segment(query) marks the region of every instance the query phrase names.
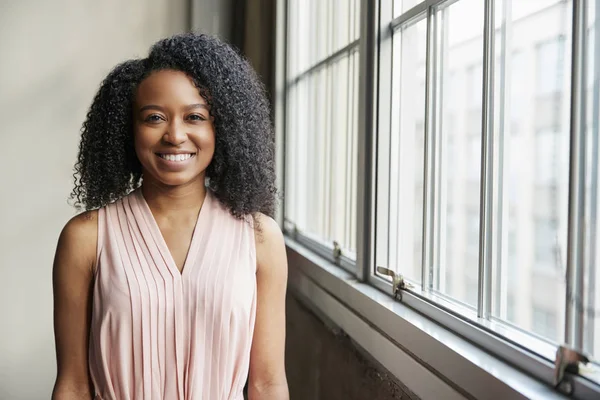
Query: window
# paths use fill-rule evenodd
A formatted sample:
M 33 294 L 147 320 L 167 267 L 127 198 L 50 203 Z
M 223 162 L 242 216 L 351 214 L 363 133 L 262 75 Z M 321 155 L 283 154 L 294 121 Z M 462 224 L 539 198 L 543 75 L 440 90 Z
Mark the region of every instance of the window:
M 555 327 L 566 323 L 564 305 L 567 289 L 565 283 L 568 209 L 568 175 L 564 172 L 569 170 L 569 100 L 570 83 L 568 79 L 570 64 L 570 33 L 572 26 L 570 8 L 553 0 L 539 0 L 527 6 L 518 1 L 509 1 L 505 10 L 501 9 L 495 37 L 497 46 L 496 51 L 501 63 L 494 73 L 500 83 L 494 90 L 494 131 L 497 137 L 494 147 L 499 156 L 495 178 L 497 185 L 492 195 L 498 211 L 492 216 L 493 225 L 501 228 L 493 233 L 492 296 L 491 318 L 533 333 L 556 343 L 563 341 L 564 329 L 559 330 Z M 534 329 L 534 304 L 543 303 L 553 314 L 556 321 L 554 330 Z M 536 285 L 544 285 L 548 292 L 536 290 Z M 502 311 L 509 309 L 508 296 L 513 310 L 506 314 Z M 541 28 L 550 26 L 554 29 Z
M 581 99 L 571 99 L 572 68 L 573 24 L 582 22 L 573 16 L 573 0 L 499 1 L 465 0 L 379 0 L 375 43 L 359 42 L 376 63 L 357 63 L 371 58 L 358 53 L 358 1 L 330 2 L 289 0 L 286 152 L 285 219 L 293 225 L 286 232 L 308 238 L 325 255 L 332 240 L 340 243 L 359 279 L 390 293 L 390 278 L 377 272 L 380 265 L 400 274 L 413 286 L 404 297 L 405 304 L 448 327 L 501 358 L 507 342 L 519 348 L 519 361 L 509 361 L 520 368 L 543 367 L 538 358 L 553 362 L 558 344 L 566 342 L 600 359 L 600 283 L 598 217 L 600 172 L 600 76 L 600 48 L 594 2 L 588 2 L 587 79 L 583 107 L 571 107 Z M 585 136 L 572 124 L 581 109 L 588 110 Z M 585 141 L 585 150 L 571 151 L 571 136 Z M 576 177 L 568 173 L 580 159 L 587 161 Z M 372 172 L 373 180 L 359 181 L 357 171 Z M 453 323 L 442 322 L 436 310 L 446 312 Z M 358 207 L 357 193 L 365 193 L 363 209 Z M 372 143 L 372 155 L 357 144 Z M 374 114 L 358 109 L 359 99 Z M 577 191 L 586 201 L 570 201 Z M 494 14 L 486 13 L 486 4 L 494 5 Z M 359 69 L 374 68 L 371 75 Z M 326 35 L 336 31 L 336 41 Z M 496 20 L 483 24 L 493 14 Z
M 346 1 L 288 1 L 288 47 L 286 157 L 285 198 L 285 219 L 299 235 L 313 243 L 327 243 L 330 247 L 334 240 L 346 250 L 345 255 L 351 255 L 356 249 L 356 185 L 357 177 L 356 154 L 358 87 L 358 34 L 359 4 L 357 0 Z
M 426 190 L 430 195 L 434 186 L 434 197 L 430 200 L 436 209 L 430 216 L 438 234 L 427 251 L 433 266 L 433 274 L 423 274 L 432 278 L 424 285 L 443 297 L 453 298 L 472 307 L 477 305 L 471 302 L 477 297 L 476 286 L 466 283 L 467 277 L 477 276 L 477 264 L 471 262 L 477 258 L 478 237 L 479 219 L 479 180 L 481 165 L 480 151 L 481 145 L 481 109 L 482 87 L 478 75 L 482 77 L 482 57 L 480 51 L 483 43 L 481 20 L 466 17 L 479 2 L 467 0 L 439 10 L 436 17 L 439 21 L 440 42 L 436 56 L 439 68 L 437 74 L 431 78 L 439 91 L 435 93 L 440 109 L 435 125 L 430 125 L 430 130 L 439 139 L 435 145 L 437 154 L 430 154 L 430 160 L 422 160 L 434 167 L 434 176 Z M 391 219 L 391 223 L 402 225 L 403 219 Z M 447 284 L 452 276 L 452 285 Z M 401 264 L 396 264 L 401 272 Z M 405 97 L 412 97 L 409 92 Z
M 386 266 L 405 265 L 404 276 L 416 282 L 421 282 L 423 218 L 423 194 L 425 145 L 424 137 L 425 101 L 425 70 L 426 20 L 422 19 L 394 33 L 392 48 L 391 69 L 400 72 L 392 77 L 391 95 L 392 99 L 386 125 L 389 129 L 386 134 L 380 135 L 377 163 L 378 202 L 377 209 L 378 232 L 385 240 L 377 245 L 377 264 Z M 394 223 L 401 220 L 402 224 Z

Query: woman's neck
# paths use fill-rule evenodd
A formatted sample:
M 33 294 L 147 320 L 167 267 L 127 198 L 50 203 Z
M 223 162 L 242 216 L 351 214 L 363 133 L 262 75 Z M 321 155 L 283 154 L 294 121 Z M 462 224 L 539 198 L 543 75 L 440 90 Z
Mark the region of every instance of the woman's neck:
M 207 190 L 204 184 L 204 179 L 198 179 L 184 185 L 176 186 L 168 186 L 148 180 L 143 181 L 141 188 L 144 197 L 147 203 L 153 212 L 161 214 L 182 213 L 188 212 L 195 213 L 200 209 L 204 201 Z

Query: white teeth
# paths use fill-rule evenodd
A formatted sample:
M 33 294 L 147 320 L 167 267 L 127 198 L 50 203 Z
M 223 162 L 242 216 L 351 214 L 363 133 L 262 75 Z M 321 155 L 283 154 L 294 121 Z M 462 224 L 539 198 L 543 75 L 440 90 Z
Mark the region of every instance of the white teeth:
M 161 154 L 159 155 L 160 157 L 169 161 L 174 161 L 179 162 L 184 161 L 192 157 L 192 154 L 187 153 L 189 154 L 176 154 L 178 155 L 172 154 Z

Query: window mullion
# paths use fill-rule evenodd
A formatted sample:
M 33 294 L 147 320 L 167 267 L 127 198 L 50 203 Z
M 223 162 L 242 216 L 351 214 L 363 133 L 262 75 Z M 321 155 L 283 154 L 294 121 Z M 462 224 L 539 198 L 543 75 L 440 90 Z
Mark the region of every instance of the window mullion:
M 511 118 L 511 108 L 507 106 L 507 100 L 511 97 L 510 78 L 512 72 L 509 66 L 512 55 L 508 51 L 512 42 L 512 0 L 504 0 L 502 6 L 501 38 L 499 84 L 497 89 L 499 93 L 497 106 L 498 114 L 494 110 L 494 115 L 498 115 L 497 146 L 497 151 L 494 164 L 497 189 L 493 197 L 499 201 L 494 206 L 493 216 L 494 220 L 493 243 L 496 249 L 493 249 L 494 259 L 491 272 L 495 274 L 495 289 L 498 295 L 497 302 L 490 301 L 490 307 L 494 303 L 495 307 L 492 313 L 507 321 L 508 297 L 508 235 L 509 227 L 508 220 L 509 202 L 506 188 L 509 184 L 505 171 L 506 169 L 505 160 L 510 159 L 509 151 L 506 145 L 510 139 L 507 135 Z
M 346 78 L 347 95 L 345 101 L 345 111 L 346 121 L 343 129 L 348 138 L 350 135 L 352 125 L 352 121 L 354 117 L 351 111 L 353 107 L 352 98 L 352 93 L 353 87 L 350 83 L 353 81 L 352 68 L 352 53 L 348 53 L 347 59 Z M 351 230 L 350 228 L 352 224 L 350 220 L 353 216 L 351 210 L 351 201 L 350 196 L 346 195 L 344 199 L 344 214 L 343 218 L 344 222 L 344 243 L 350 243 Z M 349 189 L 351 185 L 350 181 L 352 178 L 351 172 L 352 164 L 351 140 L 346 140 L 346 155 L 344 177 L 344 185 L 347 194 L 350 193 Z M 348 17 L 346 23 L 345 35 L 343 37 L 343 43 L 347 43 L 351 42 L 351 19 L 353 7 L 348 10 Z
M 432 286 L 431 272 L 433 272 L 435 224 L 434 215 L 435 199 L 434 182 L 435 148 L 434 144 L 436 120 L 436 97 L 437 75 L 436 71 L 437 57 L 437 21 L 434 7 L 428 7 L 427 12 L 426 72 L 425 127 L 425 136 L 424 140 L 425 154 L 423 197 L 424 202 L 423 213 L 423 235 L 422 258 L 422 290 L 430 290 Z
M 586 151 L 585 146 L 585 83 L 586 29 L 587 2 L 583 0 L 573 0 L 572 56 L 571 63 L 571 94 L 569 184 L 567 266 L 566 277 L 567 282 L 566 299 L 566 313 L 565 342 L 579 350 L 583 348 L 583 333 L 584 307 L 582 295 L 584 288 L 584 250 L 585 186 Z
M 592 110 L 596 110 L 592 113 L 591 119 L 592 123 L 591 128 L 591 132 L 588 136 L 590 140 L 589 144 L 591 148 L 590 154 L 591 160 L 590 178 L 587 181 L 591 183 L 589 198 L 589 235 L 587 239 L 588 246 L 587 261 L 588 271 L 586 271 L 588 285 L 586 293 L 587 297 L 587 304 L 594 306 L 597 294 L 596 281 L 596 274 L 600 272 L 595 269 L 598 268 L 597 260 L 598 250 L 596 247 L 596 240 L 598 228 L 598 218 L 597 214 L 598 196 L 598 168 L 600 154 L 599 150 L 600 118 L 600 113 L 596 111 L 600 109 L 600 26 L 596 19 L 593 25 L 593 48 L 590 48 L 591 54 L 587 54 L 588 57 L 593 57 L 593 67 L 587 71 L 592 75 L 587 77 L 588 82 L 593 82 L 593 89 Z M 594 339 L 595 327 L 594 315 L 592 316 L 588 315 L 585 328 L 585 337 L 584 350 L 591 354 L 595 354 L 595 346 Z M 594 18 L 600 11 L 599 6 L 599 1 L 595 0 L 596 8 Z
M 484 38 L 483 55 L 482 132 L 480 206 L 479 259 L 478 282 L 478 317 L 488 319 L 491 314 L 492 248 L 492 225 L 493 187 L 494 135 L 494 107 L 493 103 L 494 89 L 494 70 L 495 58 L 494 45 L 495 39 L 494 0 L 486 0 L 484 8 Z
M 361 0 L 360 8 L 359 63 L 358 114 L 357 169 L 357 278 L 364 281 L 368 281 L 373 263 L 373 228 L 374 224 L 373 215 L 374 182 L 373 165 L 373 147 L 374 143 L 373 136 L 374 129 L 375 93 L 374 87 L 375 75 L 376 34 L 376 9 L 378 1 L 374 0 Z

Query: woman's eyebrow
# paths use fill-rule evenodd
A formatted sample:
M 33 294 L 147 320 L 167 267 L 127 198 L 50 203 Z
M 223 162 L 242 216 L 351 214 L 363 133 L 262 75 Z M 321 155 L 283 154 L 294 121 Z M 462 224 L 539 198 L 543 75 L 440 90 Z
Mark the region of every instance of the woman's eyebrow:
M 147 110 L 151 110 L 164 111 L 163 107 L 157 105 L 149 104 L 151 105 L 146 105 L 140 108 L 138 112 L 142 112 Z M 192 104 L 185 107 L 186 111 L 187 111 L 198 108 L 202 108 L 208 110 L 209 110 L 209 107 L 205 104 L 198 103 L 196 104 Z
M 163 108 L 157 105 L 153 105 L 152 104 L 144 106 L 139 109 L 139 112 L 142 112 L 147 110 L 151 110 L 164 111 Z
M 207 110 L 209 109 L 207 105 L 205 104 L 198 103 L 196 104 L 187 105 L 186 110 L 189 110 L 187 111 L 198 108 L 203 108 Z

